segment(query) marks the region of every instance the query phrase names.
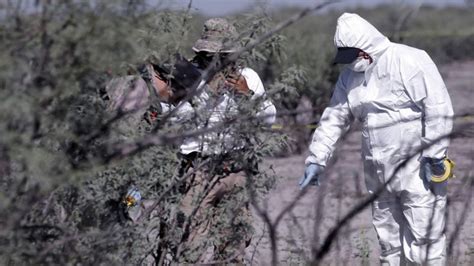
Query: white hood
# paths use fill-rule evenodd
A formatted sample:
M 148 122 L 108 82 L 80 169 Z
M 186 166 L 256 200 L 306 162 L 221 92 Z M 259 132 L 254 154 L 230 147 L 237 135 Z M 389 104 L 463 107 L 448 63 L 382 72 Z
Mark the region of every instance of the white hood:
M 338 18 L 336 31 L 334 37 L 334 42 L 337 47 L 352 47 L 361 49 L 370 55 L 375 62 L 381 54 L 387 49 L 391 42 L 371 24 L 357 14 L 345 13 Z

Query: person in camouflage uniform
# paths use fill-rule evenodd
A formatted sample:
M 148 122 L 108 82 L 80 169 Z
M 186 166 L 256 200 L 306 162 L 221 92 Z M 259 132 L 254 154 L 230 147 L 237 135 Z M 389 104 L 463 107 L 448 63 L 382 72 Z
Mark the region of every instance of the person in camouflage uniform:
M 175 107 L 186 96 L 187 92 L 198 85 L 200 78 L 200 73 L 191 63 L 179 55 L 175 55 L 171 59 L 159 64 L 148 63 L 139 67 L 140 74 L 114 78 L 107 84 L 106 89 L 107 110 L 112 116 L 117 115 L 121 117 L 113 125 L 114 140 L 127 140 L 149 132 L 157 123 L 161 123 L 160 119 Z M 123 217 L 142 229 L 144 242 L 140 243 L 152 252 L 143 259 L 143 263 L 147 265 L 155 265 L 157 260 L 160 260 L 162 256 L 167 256 L 168 248 L 159 244 L 161 239 L 168 233 L 167 229 L 172 222 L 163 217 L 163 209 L 158 204 L 155 198 L 141 194 L 148 189 L 131 184 L 122 199 L 122 203 Z M 172 123 L 183 123 L 193 108 L 188 103 L 184 103 L 178 111 L 168 121 Z
M 187 171 L 193 173 L 192 179 L 187 182 L 185 196 L 181 202 L 180 209 L 188 221 L 186 230 L 187 236 L 183 253 L 187 263 L 207 263 L 215 261 L 243 262 L 244 249 L 249 245 L 252 233 L 252 221 L 245 191 L 246 179 L 246 174 L 256 170 L 255 163 L 250 161 L 239 162 L 239 155 L 246 145 L 239 133 L 231 129 L 220 132 L 213 132 L 196 137 L 187 138 L 180 148 L 180 154 L 190 167 Z M 206 117 L 197 128 L 209 128 L 220 123 L 233 116 L 238 118 L 239 106 L 243 101 L 250 101 L 259 102 L 256 114 L 264 123 L 271 124 L 275 121 L 276 109 L 270 100 L 265 99 L 265 91 L 261 80 L 256 72 L 250 68 L 241 66 L 237 63 L 232 63 L 213 76 L 206 86 L 202 93 L 193 99 L 194 106 L 198 106 L 201 117 Z M 201 35 L 192 48 L 195 52 L 195 56 L 192 61 L 202 71 L 208 71 L 222 63 L 225 58 L 239 49 L 238 34 L 233 25 L 223 18 L 214 18 L 206 21 Z M 205 159 L 211 161 L 210 165 L 199 168 L 194 167 Z

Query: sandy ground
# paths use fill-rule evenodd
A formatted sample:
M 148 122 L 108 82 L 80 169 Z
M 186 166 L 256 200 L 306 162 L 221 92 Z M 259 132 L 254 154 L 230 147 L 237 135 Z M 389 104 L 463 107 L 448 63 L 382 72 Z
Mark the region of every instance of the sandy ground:
M 302 265 L 311 255 L 311 249 L 318 248 L 330 230 L 347 212 L 368 195 L 365 187 L 360 156 L 360 131 L 354 131 L 348 135 L 339 148 L 337 160 L 331 172 L 320 187 L 312 187 L 304 197 L 300 199 L 292 211 L 285 216 L 277 228 L 277 237 L 278 260 L 281 265 Z M 454 139 L 449 150 L 450 156 L 457 164 L 456 172 L 457 178 L 449 181 L 449 193 L 448 221 L 446 231 L 449 244 L 452 240 L 448 265 L 474 265 L 474 208 L 472 203 L 467 210 L 465 206 L 472 188 L 465 185 L 468 178 L 474 176 L 472 168 L 474 164 L 474 139 L 471 125 L 471 136 Z M 325 259 L 323 265 L 378 265 L 379 247 L 376 235 L 371 223 L 371 210 L 367 207 L 353 219 L 341 231 L 329 254 Z M 268 159 L 266 165 L 272 165 L 277 175 L 281 176 L 275 188 L 262 200 L 261 205 L 266 207 L 272 220 L 292 201 L 299 192 L 297 183 L 304 170 L 303 162 L 306 155 L 298 155 L 285 158 Z M 456 115 L 474 111 L 474 77 L 473 73 L 474 61 L 447 65 L 440 69 L 450 93 Z M 246 250 L 249 265 L 268 265 L 271 261 L 271 251 L 267 228 L 259 217 L 255 214 L 255 232 L 252 245 Z M 455 127 L 474 119 L 470 117 L 456 120 Z M 465 220 L 461 223 L 460 230 L 456 233 L 455 229 L 465 215 Z

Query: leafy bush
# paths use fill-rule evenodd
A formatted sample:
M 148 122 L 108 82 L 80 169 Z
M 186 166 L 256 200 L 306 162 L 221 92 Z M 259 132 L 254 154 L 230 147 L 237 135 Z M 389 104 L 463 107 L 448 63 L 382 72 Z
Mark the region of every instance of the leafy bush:
M 39 1 L 32 7 L 9 4 L 2 28 L 0 94 L 2 100 L 1 111 L 0 140 L 2 173 L 0 207 L 2 212 L 0 238 L 2 264 L 120 264 L 163 263 L 164 259 L 176 261 L 183 260 L 180 250 L 186 240 L 185 231 L 176 210 L 183 195 L 179 188 L 184 185 L 179 170 L 181 162 L 176 153 L 181 133 L 195 130 L 192 120 L 187 124 L 164 124 L 157 127 L 141 119 L 141 115 L 124 115 L 107 109 L 106 83 L 113 77 L 137 72 L 135 65 L 148 59 L 160 61 L 179 51 L 190 51 L 189 46 L 200 32 L 201 18 L 195 18 L 187 11 L 177 12 L 150 10 L 144 1 Z M 234 161 L 258 163 L 278 145 L 282 144 L 281 138 L 275 134 L 261 132 L 258 122 L 251 119 L 255 106 L 243 106 L 240 115 L 244 118 L 217 130 L 236 133 L 248 141 L 246 148 L 235 154 Z M 276 177 L 257 172 L 250 176 L 252 185 L 224 201 L 214 235 L 217 242 L 227 235 L 229 225 L 238 235 L 250 227 L 247 221 L 239 221 L 238 211 L 230 211 L 247 197 L 247 189 L 262 194 L 272 186 Z M 156 201 L 150 216 L 136 223 L 126 219 L 122 197 L 131 185 L 139 188 L 144 199 Z M 281 53 L 276 37 L 244 56 L 246 63 L 256 64 Z M 247 32 L 242 39 L 244 44 L 269 28 L 269 20 L 251 20 L 255 32 Z M 222 163 L 222 158 L 213 158 L 210 169 Z M 150 141 L 158 139 L 158 144 Z

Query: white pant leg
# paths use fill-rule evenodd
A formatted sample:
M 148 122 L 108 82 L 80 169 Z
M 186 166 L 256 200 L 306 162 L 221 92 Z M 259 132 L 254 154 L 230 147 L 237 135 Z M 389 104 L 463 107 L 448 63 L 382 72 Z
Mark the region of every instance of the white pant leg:
M 382 265 L 400 265 L 402 253 L 400 229 L 403 222 L 403 215 L 401 211 L 400 205 L 395 195 L 387 193 L 375 201 L 372 205 L 373 224 L 377 233 L 381 250 L 380 261 Z
M 422 265 L 445 265 L 446 261 L 446 237 L 444 233 L 445 224 L 446 200 L 446 188 L 447 182 L 437 184 L 433 182 L 431 185 L 425 184 L 427 188 L 429 185 L 432 189 L 421 189 L 417 192 L 409 191 L 404 191 L 401 195 L 404 216 L 408 225 L 403 229 L 403 247 L 405 256 L 408 264 Z

